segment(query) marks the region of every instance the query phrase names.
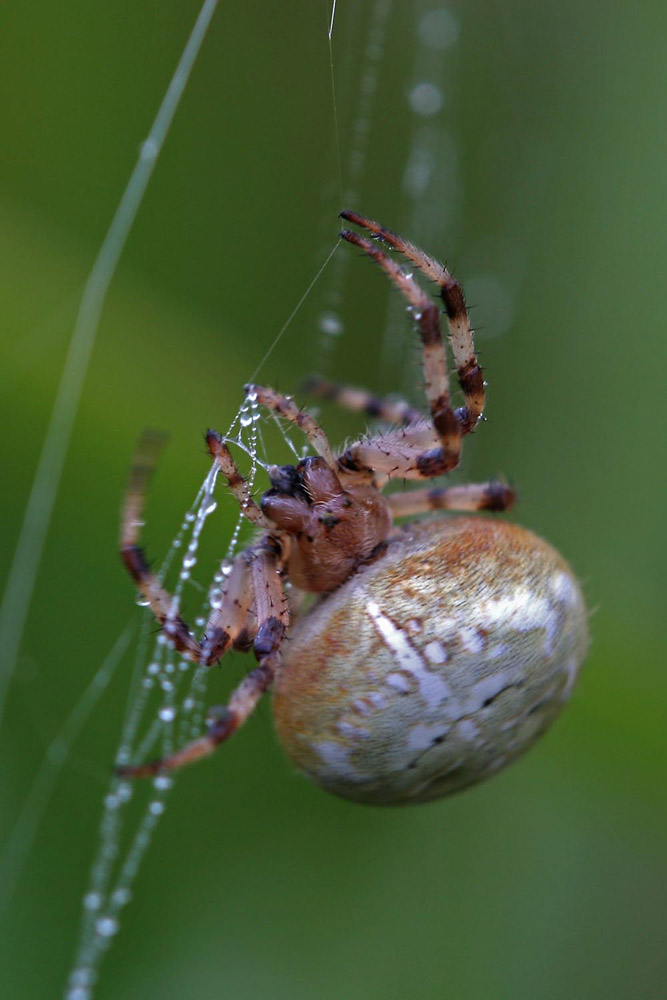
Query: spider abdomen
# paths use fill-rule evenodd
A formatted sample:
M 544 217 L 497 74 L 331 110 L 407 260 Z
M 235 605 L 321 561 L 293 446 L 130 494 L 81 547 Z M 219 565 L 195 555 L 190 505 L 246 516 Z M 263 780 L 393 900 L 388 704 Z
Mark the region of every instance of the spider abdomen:
M 569 566 L 553 548 L 529 531 L 508 523 L 483 518 L 453 517 L 445 520 L 415 523 L 396 533 L 383 557 L 360 571 L 317 605 L 292 631 L 274 689 L 274 713 L 279 737 L 296 766 L 328 791 L 363 803 L 396 804 L 423 801 L 451 793 L 486 778 L 522 753 L 554 721 L 573 686 L 588 645 L 587 615 L 580 588 Z

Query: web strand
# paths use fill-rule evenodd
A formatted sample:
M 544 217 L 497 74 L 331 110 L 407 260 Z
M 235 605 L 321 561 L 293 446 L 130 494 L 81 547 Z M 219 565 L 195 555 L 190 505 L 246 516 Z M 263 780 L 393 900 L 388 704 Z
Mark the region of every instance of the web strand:
M 343 177 L 341 159 L 340 136 L 339 129 L 334 66 L 333 51 L 333 33 L 336 11 L 336 0 L 333 0 L 332 4 L 330 21 L 328 31 L 328 37 L 329 57 L 331 81 L 332 103 L 333 116 L 335 139 L 338 182 L 340 203 L 342 206 L 343 200 Z
M 123 631 L 91 680 L 84 692 L 48 748 L 41 765 L 31 784 L 18 817 L 0 854 L 0 923 L 4 917 L 31 850 L 64 763 L 68 757 L 74 742 L 86 723 L 117 669 L 135 631 L 135 625 L 132 621 Z

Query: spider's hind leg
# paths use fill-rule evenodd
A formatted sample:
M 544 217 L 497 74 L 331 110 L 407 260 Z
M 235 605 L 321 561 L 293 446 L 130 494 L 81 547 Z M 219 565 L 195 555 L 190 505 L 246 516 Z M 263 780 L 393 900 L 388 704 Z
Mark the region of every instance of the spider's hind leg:
M 387 498 L 394 517 L 412 516 L 440 509 L 456 511 L 476 511 L 485 510 L 498 512 L 510 509 L 516 501 L 516 493 L 512 487 L 499 481 L 493 481 L 482 484 L 464 484 L 441 488 L 428 488 L 391 494 Z

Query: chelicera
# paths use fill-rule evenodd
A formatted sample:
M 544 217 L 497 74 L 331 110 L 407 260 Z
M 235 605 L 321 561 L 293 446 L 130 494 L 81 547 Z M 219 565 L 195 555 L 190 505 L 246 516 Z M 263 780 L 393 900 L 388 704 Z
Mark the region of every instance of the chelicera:
M 391 429 L 358 441 L 337 455 L 317 421 L 291 399 L 267 387 L 248 385 L 245 392 L 304 431 L 316 455 L 298 463 L 269 468 L 270 488 L 256 504 L 222 437 L 209 430 L 207 446 L 245 515 L 260 531 L 259 537 L 234 559 L 220 606 L 213 609 L 200 640 L 174 610 L 173 599 L 149 568 L 138 539 L 147 471 L 140 463 L 134 470 L 122 524 L 121 551 L 125 565 L 170 642 L 185 657 L 199 664 L 216 664 L 230 649 L 252 650 L 258 663 L 237 686 L 225 707 L 214 711 L 206 734 L 163 759 L 121 769 L 126 776 L 142 776 L 175 769 L 211 753 L 243 724 L 266 691 L 273 688 L 277 735 L 296 765 L 324 788 L 357 801 L 384 804 L 422 801 L 458 790 L 493 773 L 524 751 L 555 717 L 572 688 L 587 647 L 587 616 L 580 589 L 570 567 L 552 547 L 525 529 L 492 518 L 464 516 L 440 517 L 394 526 L 395 519 L 441 510 L 467 512 L 508 510 L 515 500 L 513 489 L 499 482 L 424 488 L 384 495 L 382 489 L 392 480 L 432 480 L 458 466 L 463 437 L 475 429 L 484 411 L 485 388 L 461 287 L 445 267 L 411 243 L 373 221 L 350 211 L 341 215 L 369 236 L 345 229 L 340 235 L 376 262 L 408 301 L 421 338 L 428 412 L 316 378 L 310 390 L 359 412 L 382 419 Z M 437 286 L 446 317 L 449 345 L 464 403 L 455 409 L 450 395 L 448 363 L 438 304 L 386 253 L 395 249 Z M 300 591 L 320 596 L 304 616 L 290 615 L 285 582 Z

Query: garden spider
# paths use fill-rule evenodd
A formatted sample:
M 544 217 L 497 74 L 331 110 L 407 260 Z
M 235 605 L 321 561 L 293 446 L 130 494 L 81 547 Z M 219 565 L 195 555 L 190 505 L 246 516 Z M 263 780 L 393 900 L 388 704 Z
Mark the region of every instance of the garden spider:
M 173 647 L 196 664 L 213 665 L 230 649 L 253 650 L 258 663 L 234 690 L 226 707 L 215 711 L 206 734 L 163 759 L 119 769 L 125 776 L 144 776 L 178 768 L 210 753 L 240 727 L 269 688 L 274 689 L 274 712 L 279 736 L 296 765 L 326 789 L 361 802 L 384 803 L 419 801 L 442 795 L 480 780 L 520 754 L 553 719 L 572 686 L 587 646 L 586 612 L 576 579 L 563 559 L 545 542 L 519 527 L 489 519 L 465 517 L 419 521 L 397 530 L 393 519 L 440 509 L 506 511 L 516 499 L 510 486 L 495 482 L 381 494 L 390 479 L 429 480 L 457 467 L 463 437 L 474 430 L 484 411 L 485 387 L 460 285 L 442 265 L 406 240 L 354 212 L 340 214 L 375 239 L 345 229 L 340 236 L 375 260 L 407 300 L 421 336 L 429 416 L 403 402 L 374 399 L 370 394 L 317 379 L 309 387 L 320 395 L 394 425 L 391 431 L 358 441 L 337 456 L 317 421 L 287 397 L 260 385 L 246 385 L 246 395 L 302 429 L 317 454 L 296 464 L 269 467 L 270 488 L 256 504 L 221 435 L 207 431 L 207 446 L 245 515 L 262 533 L 234 559 L 220 606 L 212 610 L 201 641 L 173 609 L 173 600 L 148 565 L 138 541 L 148 469 L 140 464 L 134 469 L 122 519 L 121 554 L 126 567 Z M 438 286 L 447 319 L 449 341 L 465 405 L 453 408 L 438 306 L 378 244 L 397 250 Z M 322 595 L 313 608 L 292 626 L 283 582 L 288 581 L 300 591 Z

